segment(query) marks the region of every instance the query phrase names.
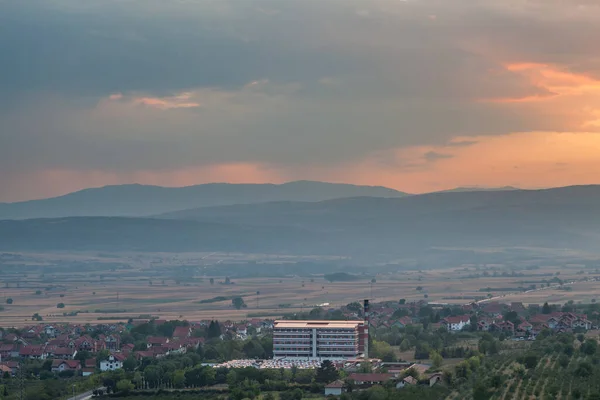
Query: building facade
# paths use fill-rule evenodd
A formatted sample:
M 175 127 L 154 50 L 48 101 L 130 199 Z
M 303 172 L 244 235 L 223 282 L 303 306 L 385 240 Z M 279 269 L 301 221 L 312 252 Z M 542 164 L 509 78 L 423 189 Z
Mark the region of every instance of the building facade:
M 365 324 L 361 321 L 297 321 L 279 320 L 274 322 L 273 335 L 274 358 L 297 360 L 343 360 L 356 358 L 362 355 L 361 351 L 364 347 L 362 331 Z

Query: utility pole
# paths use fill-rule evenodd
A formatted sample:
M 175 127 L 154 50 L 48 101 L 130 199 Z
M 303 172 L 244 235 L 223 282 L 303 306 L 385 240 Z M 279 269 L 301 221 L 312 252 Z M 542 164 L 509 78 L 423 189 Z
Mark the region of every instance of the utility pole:
M 24 380 L 24 369 L 23 365 L 21 361 L 20 360 L 18 365 L 19 367 L 19 400 L 24 400 L 24 394 L 25 389 Z

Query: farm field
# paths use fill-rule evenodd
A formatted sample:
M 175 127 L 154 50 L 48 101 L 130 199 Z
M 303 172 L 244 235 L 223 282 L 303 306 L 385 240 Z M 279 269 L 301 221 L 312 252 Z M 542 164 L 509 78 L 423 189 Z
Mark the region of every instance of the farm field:
M 285 314 L 309 309 L 326 303 L 333 308 L 370 297 L 373 301 L 426 300 L 432 303 L 458 304 L 491 299 L 507 302 L 537 303 L 594 302 L 598 294 L 596 279 L 600 273 L 593 262 L 588 265 L 560 263 L 534 268 L 500 265 L 462 265 L 454 267 L 418 270 L 414 268 L 369 266 L 351 270 L 352 280 L 329 281 L 327 274 L 320 265 L 339 262 L 339 259 L 284 256 L 203 253 L 193 254 L 136 253 L 113 254 L 58 253 L 44 254 L 5 254 L 0 259 L 0 293 L 3 309 L 0 314 L 3 326 L 19 326 L 30 324 L 32 315 L 37 313 L 47 322 L 96 323 L 100 321 L 120 321 L 150 315 L 164 319 L 184 319 L 195 321 L 204 319 L 239 320 L 256 317 L 279 317 Z M 247 306 L 237 311 L 230 302 L 233 297 L 242 297 Z M 309 266 L 313 270 L 296 272 L 296 265 Z M 261 271 L 260 276 L 253 276 L 253 271 Z

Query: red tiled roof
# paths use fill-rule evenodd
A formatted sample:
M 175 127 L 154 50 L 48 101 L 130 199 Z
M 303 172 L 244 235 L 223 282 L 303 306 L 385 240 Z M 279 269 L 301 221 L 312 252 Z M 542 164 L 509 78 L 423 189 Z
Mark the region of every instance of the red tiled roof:
M 164 337 L 150 337 L 147 339 L 147 343 L 154 344 L 164 344 L 168 342 L 168 338 Z
M 75 353 L 75 349 L 70 348 L 66 347 L 57 347 L 51 352 L 55 355 L 67 355 L 71 356 Z
M 443 321 L 447 322 L 445 323 L 455 324 L 457 323 L 469 321 L 470 317 L 468 315 L 464 315 L 462 316 L 452 316 L 446 317 Z
M 388 374 L 382 373 L 384 374 L 372 373 L 354 373 L 349 376 L 349 378 L 355 381 L 364 382 L 384 382 L 393 378 L 395 376 L 392 374 Z
M 66 364 L 69 369 L 78 369 L 82 366 L 81 365 L 79 360 L 53 360 L 52 364 L 52 368 L 58 368 L 61 364 Z
M 190 334 L 190 327 L 188 326 L 180 326 L 175 328 L 173 333 L 172 337 L 176 337 L 181 338 L 188 337 Z

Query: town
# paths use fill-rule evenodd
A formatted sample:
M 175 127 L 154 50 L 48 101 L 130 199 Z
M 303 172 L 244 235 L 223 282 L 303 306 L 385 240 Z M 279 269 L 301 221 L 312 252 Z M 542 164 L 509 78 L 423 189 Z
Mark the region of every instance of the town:
M 300 387 L 315 394 L 340 396 L 349 390 L 359 391 L 379 386 L 402 390 L 414 386 L 416 391 L 440 385 L 440 391 L 450 390 L 452 383 L 451 375 L 467 361 L 485 354 L 496 354 L 525 346 L 540 336 L 577 334 L 596 339 L 600 313 L 599 304 L 529 304 L 489 301 L 460 305 L 428 304 L 426 300 L 407 302 L 402 298 L 396 302 L 355 302 L 339 308 L 316 307 L 306 312 L 287 315 L 278 320 L 254 318 L 242 321 L 170 321 L 158 318 L 132 319 L 126 323 L 74 324 L 53 324 L 35 323 L 20 329 L 4 327 L 0 331 L 0 369 L 3 375 L 3 388 L 8 395 L 16 390 L 20 379 L 33 380 L 43 392 L 44 381 L 61 380 L 79 391 L 92 390 L 98 395 L 104 392 L 195 389 L 234 390 L 236 381 L 225 371 L 255 369 L 261 371 L 293 371 L 294 379 L 302 370 Z M 158 367 L 168 363 L 183 363 L 181 369 L 171 367 L 170 371 Z M 201 379 L 189 372 L 200 367 Z

